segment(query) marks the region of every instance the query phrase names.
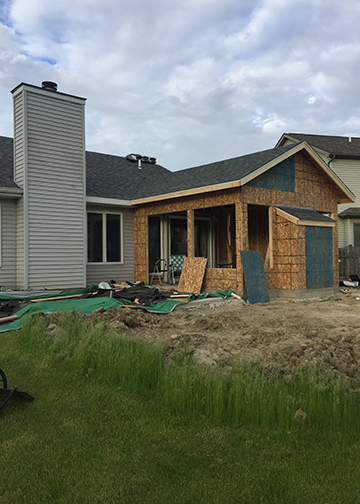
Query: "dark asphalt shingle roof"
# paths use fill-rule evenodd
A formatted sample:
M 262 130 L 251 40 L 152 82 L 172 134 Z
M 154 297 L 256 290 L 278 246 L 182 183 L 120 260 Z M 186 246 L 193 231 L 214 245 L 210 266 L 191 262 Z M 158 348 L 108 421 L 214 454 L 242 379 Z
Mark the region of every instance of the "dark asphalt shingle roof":
M 139 185 L 145 185 L 155 177 L 160 178 L 165 173 L 172 173 L 158 164 L 152 164 L 142 163 L 142 169 L 139 170 L 136 163 L 128 161 L 125 157 L 115 156 L 92 152 L 86 152 L 86 164 L 87 196 L 93 196 L 105 198 L 112 198 L 130 200 L 137 190 Z M 19 188 L 13 179 L 13 139 L 0 136 L 0 188 Z
M 297 219 L 304 221 L 325 222 L 329 222 L 334 223 L 334 220 L 318 212 L 311 208 L 297 207 L 286 206 L 280 205 L 276 205 L 276 207 L 291 215 Z
M 358 207 L 350 207 L 338 214 L 338 217 L 341 218 L 347 219 L 348 218 L 360 218 L 360 208 Z
M 294 148 L 294 144 L 271 149 L 238 157 L 173 172 L 169 172 L 157 180 L 155 179 L 146 185 L 139 186 L 134 199 L 138 199 L 181 191 L 237 181 L 241 180 L 288 151 Z
M 157 164 L 151 164 L 142 162 L 142 167 L 139 169 L 136 162 L 131 162 L 127 158 L 123 157 L 92 152 L 86 152 L 86 190 L 87 196 L 131 200 L 141 186 L 147 187 L 147 185 L 152 183 L 154 179 L 159 180 L 172 172 Z
M 143 168 L 139 169 L 136 162 L 131 162 L 124 157 L 86 151 L 86 190 L 87 196 L 131 200 L 182 191 L 240 180 L 293 148 L 294 144 L 282 147 L 271 149 L 209 164 L 172 172 L 157 164 L 141 163 Z M 13 139 L 5 137 L 0 137 L 0 187 L 18 187 L 13 181 Z
M 351 142 L 349 141 L 349 137 L 340 136 L 318 135 L 294 133 L 286 133 L 282 136 L 287 136 L 297 141 L 306 142 L 316 148 L 320 149 L 338 157 L 353 158 L 351 157 L 360 158 L 360 137 L 351 137 Z
M 17 184 L 14 182 L 13 169 L 13 138 L 4 137 L 0 136 L 0 187 L 5 188 L 19 188 Z
M 138 169 L 137 162 L 131 162 L 124 157 L 92 152 L 86 152 L 86 196 L 93 197 L 132 200 L 175 193 L 188 190 L 240 181 L 294 148 L 298 144 L 294 144 L 284 146 L 195 167 L 172 172 L 159 165 L 142 162 L 142 168 Z M 0 137 L 0 187 L 7 187 L 18 188 L 13 179 L 13 139 L 5 137 Z

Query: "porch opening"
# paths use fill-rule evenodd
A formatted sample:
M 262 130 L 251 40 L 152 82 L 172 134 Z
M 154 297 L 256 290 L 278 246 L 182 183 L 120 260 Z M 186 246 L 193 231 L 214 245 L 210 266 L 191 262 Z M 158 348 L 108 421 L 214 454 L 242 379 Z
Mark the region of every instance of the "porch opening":
M 161 257 L 161 249 L 160 230 L 161 220 L 160 216 L 153 216 L 148 218 L 148 264 L 149 272 L 152 272 L 154 269 L 156 261 Z
M 260 205 L 248 205 L 248 231 L 249 251 L 260 251 L 263 259 L 264 267 L 267 268 L 271 267 L 271 247 L 270 230 L 269 207 Z
M 162 259 L 169 263 L 171 256 L 187 256 L 204 257 L 208 259 L 206 268 L 236 268 L 235 204 L 194 210 L 192 240 L 192 250 L 189 252 L 188 236 L 189 238 L 187 211 L 183 211 L 151 216 L 148 217 L 148 272 L 151 277 L 157 260 Z

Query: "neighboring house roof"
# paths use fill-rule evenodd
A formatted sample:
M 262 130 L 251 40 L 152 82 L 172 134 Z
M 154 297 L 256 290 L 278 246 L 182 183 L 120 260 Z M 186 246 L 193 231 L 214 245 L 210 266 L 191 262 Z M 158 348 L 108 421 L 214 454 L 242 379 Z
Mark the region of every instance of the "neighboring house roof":
M 349 158 L 360 158 L 360 138 L 356 137 L 333 136 L 327 135 L 304 134 L 296 133 L 284 133 L 276 145 L 276 147 L 283 146 L 287 139 L 295 142 L 304 141 L 316 148 L 321 150 L 325 153 L 332 157 Z
M 338 214 L 338 217 L 343 219 L 354 218 L 359 218 L 360 220 L 360 208 L 358 207 L 350 207 Z

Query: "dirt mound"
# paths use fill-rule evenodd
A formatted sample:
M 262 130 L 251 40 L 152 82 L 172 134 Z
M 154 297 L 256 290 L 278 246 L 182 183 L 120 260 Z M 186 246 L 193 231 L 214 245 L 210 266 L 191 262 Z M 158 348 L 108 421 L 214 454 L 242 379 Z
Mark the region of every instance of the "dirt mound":
M 275 301 L 265 305 L 245 305 L 242 301 L 231 299 L 221 302 L 198 305 L 194 303 L 178 307 L 170 314 L 158 315 L 152 314 L 140 309 L 126 308 L 95 311 L 89 318 L 95 323 L 103 323 L 106 327 L 119 332 L 127 332 L 149 341 L 166 340 L 170 351 L 185 343 L 196 360 L 208 364 L 228 364 L 234 359 L 243 359 L 260 364 L 281 374 L 292 374 L 306 365 L 321 365 L 335 373 L 339 373 L 346 376 L 360 378 L 360 295 L 356 290 L 346 295 L 342 294 L 325 300 L 295 301 Z

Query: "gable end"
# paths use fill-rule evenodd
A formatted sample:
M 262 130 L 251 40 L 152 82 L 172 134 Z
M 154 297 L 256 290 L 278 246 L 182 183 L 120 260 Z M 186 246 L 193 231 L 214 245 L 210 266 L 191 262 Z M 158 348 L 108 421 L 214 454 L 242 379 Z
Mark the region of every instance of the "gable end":
M 295 160 L 294 156 L 291 156 L 284 160 L 277 165 L 248 182 L 246 185 L 253 187 L 274 190 L 288 192 L 295 192 Z

